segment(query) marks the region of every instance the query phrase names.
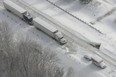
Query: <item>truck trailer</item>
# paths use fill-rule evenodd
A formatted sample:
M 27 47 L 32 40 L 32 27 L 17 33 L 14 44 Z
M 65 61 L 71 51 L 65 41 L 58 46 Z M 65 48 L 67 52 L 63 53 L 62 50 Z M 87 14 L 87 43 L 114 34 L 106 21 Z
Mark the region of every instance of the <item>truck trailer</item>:
M 4 0 L 4 2 L 3 3 L 5 8 L 10 12 L 11 12 L 19 17 L 24 20 L 29 24 L 32 25 L 33 23 L 33 18 L 30 13 L 21 7 L 9 0 Z
M 103 59 L 100 57 L 96 55 L 92 55 L 88 54 L 83 56 L 85 57 L 84 58 L 90 61 L 92 61 L 92 63 L 99 67 L 103 69 L 107 67 Z
M 62 33 L 58 31 L 59 30 L 54 27 L 53 26 L 53 25 L 49 23 L 38 17 L 37 17 L 33 19 L 34 26 L 42 31 L 50 36 L 56 40 L 61 44 L 62 44 L 62 45 L 67 43 L 67 41 L 64 37 Z
M 91 58 L 91 59 L 93 63 L 94 64 L 99 67 L 103 69 L 107 67 L 106 66 L 104 60 L 100 57 L 96 55 Z

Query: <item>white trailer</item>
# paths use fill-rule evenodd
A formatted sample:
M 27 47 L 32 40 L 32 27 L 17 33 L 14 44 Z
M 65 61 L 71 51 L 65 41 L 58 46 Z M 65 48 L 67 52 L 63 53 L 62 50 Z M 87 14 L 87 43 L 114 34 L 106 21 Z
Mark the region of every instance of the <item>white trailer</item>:
M 30 24 L 34 24 L 31 22 L 33 21 L 33 17 L 31 16 L 29 12 L 28 12 L 24 9 L 16 4 L 9 0 L 4 0 L 4 2 L 3 3 L 5 8 L 9 11 L 20 17 L 20 18 L 24 20 Z
M 54 27 L 49 23 L 45 21 L 38 17 L 37 17 L 33 19 L 34 26 L 39 29 L 41 30 L 56 40 L 61 44 L 63 44 L 67 43 L 66 39 L 64 39 L 64 37 L 61 32 L 60 32 Z
M 92 61 L 92 63 L 99 67 L 103 69 L 107 67 L 103 59 L 100 57 L 96 55 L 92 55 L 88 54 L 83 56 L 85 57 L 84 58 L 90 61 Z
M 91 58 L 91 59 L 94 64 L 99 67 L 103 69 L 107 67 L 106 66 L 103 59 L 100 57 L 96 55 Z

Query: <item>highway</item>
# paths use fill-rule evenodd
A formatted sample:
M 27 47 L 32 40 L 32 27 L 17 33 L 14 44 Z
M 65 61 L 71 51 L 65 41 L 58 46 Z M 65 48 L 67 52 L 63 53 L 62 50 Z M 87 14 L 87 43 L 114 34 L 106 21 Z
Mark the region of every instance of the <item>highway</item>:
M 100 52 L 99 49 L 96 48 L 92 46 L 86 41 L 82 39 L 79 39 L 81 38 L 76 35 L 79 33 L 74 34 L 76 33 L 71 30 L 67 28 L 57 21 L 53 19 L 49 16 L 36 9 L 32 7 L 28 4 L 24 2 L 21 0 L 18 1 L 16 0 L 17 1 L 13 0 L 14 2 L 20 5 L 28 10 L 32 10 L 30 11 L 34 13 L 31 13 L 35 16 L 38 16 L 45 20 L 47 22 L 51 23 L 52 24 L 62 31 L 65 35 L 68 40 L 69 41 L 71 41 L 65 46 L 70 46 L 71 48 L 70 43 L 72 41 L 74 41 L 77 45 L 78 46 L 79 45 L 83 47 L 89 51 L 98 55 L 104 59 L 106 61 L 111 64 L 116 68 L 116 60 L 114 59 L 110 56 L 106 54 Z M 71 38 L 72 37 L 74 38 Z
M 73 17 L 78 20 L 89 26 L 100 33 L 103 34 L 101 31 L 95 28 L 90 24 L 86 22 L 74 15 L 63 9 L 49 0 L 45 0 L 47 1 L 53 5 L 59 8 L 60 9 Z

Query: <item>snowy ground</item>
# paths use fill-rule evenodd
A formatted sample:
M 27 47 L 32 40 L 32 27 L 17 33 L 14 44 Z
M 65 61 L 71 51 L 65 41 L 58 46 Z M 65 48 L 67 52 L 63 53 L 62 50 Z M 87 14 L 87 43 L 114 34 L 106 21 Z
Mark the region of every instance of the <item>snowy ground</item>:
M 39 43 L 42 47 L 42 49 L 50 48 L 55 51 L 58 52 L 59 52 L 59 56 L 61 60 L 61 65 L 65 68 L 67 69 L 71 67 L 72 68 L 73 68 L 74 73 L 72 77 L 91 77 L 115 77 L 116 75 L 112 75 L 115 74 L 115 71 L 111 70 L 109 66 L 107 69 L 102 70 L 98 68 L 89 62 L 86 61 L 82 58 L 84 54 L 89 53 L 94 54 L 90 52 L 82 47 L 79 46 L 75 46 L 75 45 L 75 42 L 73 45 L 76 47 L 74 49 L 73 47 L 71 48 L 77 51 L 72 54 L 66 54 L 61 52 L 66 52 L 64 51 L 66 50 L 62 51 L 63 47 L 59 46 L 57 42 L 56 42 L 52 39 L 40 31 L 38 31 L 33 27 L 28 25 L 17 17 L 9 13 L 5 10 L 1 10 L 0 13 L 0 18 L 4 18 L 2 20 L 8 21 L 8 23 L 12 29 L 12 30 L 14 33 L 14 40 L 17 40 L 21 35 L 19 34 L 23 34 L 24 38 L 26 36 L 24 35 L 29 35 L 31 37 L 36 37 L 31 39 L 39 39 Z M 75 33 L 76 35 L 76 32 L 81 34 L 82 35 L 82 39 L 87 40 L 94 42 L 101 42 L 101 41 L 105 44 L 109 38 L 107 40 L 106 36 L 110 36 L 108 35 L 105 36 L 101 34 L 85 24 L 75 19 L 69 15 L 55 7 L 49 3 L 45 1 L 45 2 L 42 0 L 26 0 L 28 1 L 24 0 L 27 2 L 32 5 L 36 8 L 47 14 L 57 20 L 63 24 L 65 24 L 65 26 L 73 30 Z M 112 21 L 107 22 L 107 17 L 105 20 L 104 18 L 101 22 L 105 23 L 105 22 L 109 23 L 105 25 L 107 25 L 111 23 L 112 25 Z M 108 11 L 108 10 L 106 10 L 102 12 L 104 13 L 97 13 L 101 15 Z M 86 17 L 92 19 L 88 19 L 89 22 L 94 18 L 95 19 L 97 18 Z M 112 7 L 113 6 L 109 5 L 109 11 L 112 8 Z M 92 15 L 88 15 L 91 13 L 87 13 L 87 15 L 88 16 L 90 16 L 94 17 Z M 114 32 L 112 35 L 116 34 L 115 33 L 114 31 L 112 31 L 113 28 L 111 30 L 113 33 Z M 114 43 L 110 43 L 111 39 L 109 42 L 109 44 L 114 45 Z M 84 13 L 85 13 L 85 10 L 80 11 Z M 113 48 L 107 47 L 111 50 Z M 80 16 L 81 13 L 80 12 L 78 16 Z M 106 5 L 103 5 L 103 9 L 104 7 Z M 96 17 L 98 16 L 99 18 L 99 15 L 96 15 Z M 111 20 L 112 18 L 114 16 L 111 16 Z M 60 1 L 64 1 L 66 0 L 62 0 Z M 63 8 L 66 7 L 65 5 Z M 84 15 L 83 19 L 85 17 Z M 108 20 L 110 18 L 109 16 Z M 111 37 L 113 39 L 115 38 L 113 37 L 113 38 Z M 68 4 L 67 6 L 69 7 Z M 104 4 L 106 4 L 105 2 Z M 113 51 L 115 51 L 114 49 Z M 108 65 L 110 65 L 109 63 Z M 67 22 L 69 23 L 66 23 Z
M 25 1 L 27 0 L 24 1 L 32 5 L 37 9 L 42 11 L 43 13 L 47 14 L 53 18 L 57 20 L 63 24 L 76 32 L 77 32 L 83 35 L 83 37 L 87 37 L 85 38 L 91 40 L 94 42 L 102 42 L 100 41 L 101 39 L 101 34 L 100 34 L 96 31 L 92 29 L 87 25 L 79 21 L 73 17 L 64 12 L 53 5 L 52 6 L 49 2 L 41 0 L 36 1 L 38 0 L 31 1 L 29 0 Z M 102 4 L 98 1 L 93 2 L 93 5 L 91 5 L 92 3 L 88 5 L 84 5 L 86 6 L 82 5 L 78 4 L 79 5 L 73 3 L 80 3 L 77 1 L 78 2 L 73 1 L 69 1 L 61 0 L 60 1 L 54 0 L 54 3 L 58 5 L 59 3 L 60 5 L 58 6 L 60 6 L 64 9 L 66 8 L 66 11 L 69 7 L 72 10 L 75 8 L 70 5 L 75 6 L 73 5 L 77 6 L 76 5 L 81 7 L 82 6 L 81 10 L 79 10 L 80 13 L 77 12 L 79 11 L 77 10 L 75 10 L 74 14 L 76 11 L 76 15 L 77 13 L 79 16 L 74 15 L 77 17 L 81 16 L 81 17 L 81 19 L 82 17 L 85 22 L 86 20 L 90 22 L 95 21 L 93 20 L 97 20 L 98 17 L 99 19 L 101 15 L 101 17 L 105 14 L 106 14 L 114 8 L 113 6 L 108 4 L 108 3 L 103 2 Z M 96 27 L 105 34 L 104 36 L 106 35 L 107 36 L 108 31 L 110 34 L 112 30 L 113 33 L 114 31 L 113 29 L 115 28 L 111 29 L 113 28 L 107 24 L 109 26 L 103 25 L 100 23 L 101 24 L 93 25 Z M 95 2 L 95 4 L 99 3 L 100 5 L 93 6 Z M 95 12 L 96 15 L 93 15 L 95 14 L 91 12 Z M 87 19 L 87 18 L 91 18 L 92 20 Z M 70 13 L 74 13 L 73 12 L 73 11 L 70 12 L 69 10 Z M 69 22 L 70 23 L 65 23 L 65 22 Z M 86 13 L 83 15 L 81 14 Z M 64 6 L 65 8 L 63 8 Z M 77 9 L 76 7 L 75 7 L 76 9 Z M 92 34 L 91 32 L 92 30 Z M 105 9 L 106 8 L 108 9 Z M 96 12 L 97 11 L 99 12 Z M 88 16 L 90 17 L 87 17 Z
M 80 57 L 80 58 L 78 57 L 74 58 L 69 55 L 64 54 L 63 52 L 66 52 L 61 50 L 64 50 L 60 48 L 63 48 L 59 46 L 54 40 L 47 36 L 43 33 L 41 31 L 37 31 L 34 27 L 28 25 L 22 21 L 17 17 L 11 14 L 5 10 L 4 9 L 0 11 L 0 18 L 3 18 L 2 21 L 8 21 L 8 23 L 11 28 L 13 33 L 13 37 L 11 38 L 13 38 L 15 42 L 19 40 L 17 39 L 21 39 L 24 38 L 28 35 L 29 38 L 35 40 L 39 39 L 38 40 L 39 45 L 41 45 L 42 51 L 48 48 L 51 48 L 52 50 L 57 52 L 60 60 L 60 65 L 62 65 L 66 70 L 67 68 L 67 70 L 71 68 L 73 71 L 73 73 L 71 77 L 77 77 L 77 76 L 81 77 L 85 77 L 86 74 L 86 77 L 104 77 L 102 76 L 107 77 L 104 74 L 106 73 L 105 71 L 107 70 L 107 74 L 109 71 L 110 73 L 110 69 L 109 67 L 106 69 L 104 70 L 99 69 L 99 68 L 92 64 L 90 63 L 92 62 L 88 62 L 82 58 L 84 54 L 89 53 L 87 52 L 83 49 L 84 48 L 79 47 L 78 54 L 74 54 L 77 55 L 81 56 Z
M 100 43 L 102 44 L 102 48 L 103 50 L 103 46 L 104 47 L 113 54 L 109 56 L 111 56 L 114 55 L 115 51 L 116 43 L 115 45 L 116 40 L 115 33 L 116 35 L 115 28 L 115 7 L 111 2 L 109 3 L 108 1 L 96 0 L 92 2 L 90 4 L 82 5 L 81 3 L 80 5 L 78 0 L 77 1 L 73 0 L 74 1 L 58 0 L 48 0 L 51 1 L 57 5 L 64 9 L 75 16 L 85 21 L 89 24 L 91 23 L 89 22 L 94 22 L 94 24 L 90 26 L 92 26 L 102 32 L 103 34 L 100 33 L 94 29 L 82 22 L 81 22 L 65 12 L 53 5 L 46 1 L 40 0 L 36 0 L 32 1 L 28 0 L 23 1 L 31 5 L 35 8 L 50 16 L 54 19 L 58 21 L 63 24 L 67 28 L 74 32 L 73 34 L 74 34 L 82 39 L 83 39 L 90 42 Z M 76 8 L 76 6 L 80 7 L 82 8 Z M 108 45 L 107 46 L 107 47 L 104 46 Z M 109 54 L 108 52 L 107 55 Z M 102 52 L 102 50 L 100 51 Z M 105 9 L 106 8 L 108 9 Z

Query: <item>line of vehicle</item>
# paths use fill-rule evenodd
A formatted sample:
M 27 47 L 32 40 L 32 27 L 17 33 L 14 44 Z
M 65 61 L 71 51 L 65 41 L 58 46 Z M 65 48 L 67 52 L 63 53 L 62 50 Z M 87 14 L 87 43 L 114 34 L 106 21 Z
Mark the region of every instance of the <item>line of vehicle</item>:
M 28 7 L 28 11 L 30 9 L 34 11 L 34 15 L 35 15 L 35 12 L 37 16 L 39 15 L 42 19 L 44 19 L 46 22 L 49 22 L 50 24 L 53 24 L 55 27 L 60 28 L 60 30 L 62 30 L 62 32 L 64 32 L 65 35 L 67 35 L 68 38 L 72 39 L 72 40 L 76 41 L 77 43 L 80 44 L 81 46 L 84 46 L 84 47 L 89 49 L 93 48 L 93 49 L 97 49 L 95 47 L 93 47 L 89 44 L 90 43 L 80 38 L 78 36 L 76 36 L 77 33 L 76 34 L 73 32 L 74 31 L 66 27 L 65 26 L 49 16 L 41 12 L 42 12 L 30 6 L 30 5 L 24 2 L 22 2 L 22 0 L 20 0 L 20 2 L 19 2 L 21 4 L 24 5 L 25 8 L 25 6 Z M 79 41 L 78 43 L 77 41 Z M 70 37 L 73 37 L 73 38 Z M 67 34 L 67 33 L 69 33 Z M 79 42 L 81 42 L 79 43 Z M 17 1 L 18 2 L 18 1 Z M 65 32 L 64 31 L 65 31 Z
M 50 22 L 57 26 L 58 27 L 59 27 L 64 30 L 65 30 L 66 33 L 68 33 L 67 37 L 75 41 L 78 45 L 82 46 L 86 49 L 87 49 L 92 52 L 98 55 L 104 59 L 106 61 L 110 63 L 115 67 L 116 67 L 116 61 L 108 55 L 107 55 L 103 53 L 99 52 L 99 50 L 89 45 L 88 43 L 76 36 L 72 33 L 74 31 L 68 31 L 71 30 L 65 27 L 64 29 L 64 26 L 60 23 L 58 23 L 58 22 L 54 20 L 50 17 L 38 10 L 32 7 L 28 4 L 24 2 L 21 1 L 23 0 L 19 1 L 15 1 L 18 2 L 21 4 L 22 4 L 22 6 L 26 7 L 24 6 L 28 7 L 29 10 L 33 10 L 34 12 L 35 13 L 40 16 L 44 18 L 46 22 Z M 62 26 L 61 27 L 61 25 L 62 25 Z M 72 37 L 74 38 L 71 38 Z M 77 43 L 77 41 L 78 41 L 78 42 Z

